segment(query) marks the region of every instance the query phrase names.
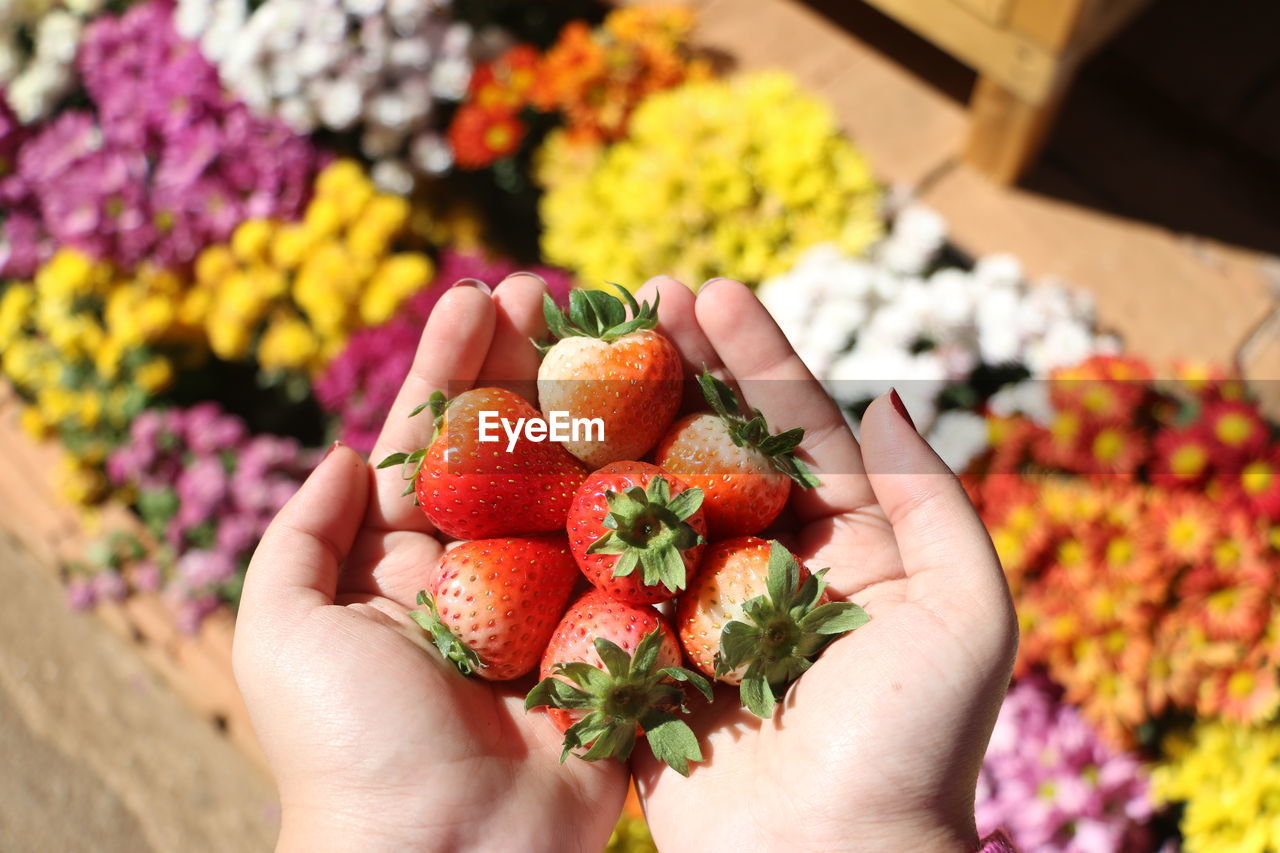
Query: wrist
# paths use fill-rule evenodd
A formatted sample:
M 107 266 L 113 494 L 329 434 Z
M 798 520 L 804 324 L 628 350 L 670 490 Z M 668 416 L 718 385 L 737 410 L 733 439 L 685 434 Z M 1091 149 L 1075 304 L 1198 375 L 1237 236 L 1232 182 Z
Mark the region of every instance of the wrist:
M 974 822 L 962 820 L 951 822 L 938 818 L 924 819 L 907 819 L 889 822 L 879 821 L 872 825 L 862 827 L 847 836 L 852 845 L 842 848 L 852 851 L 902 851 L 929 851 L 933 853 L 989 853 L 982 846 Z
M 329 807 L 293 804 L 282 807 L 281 826 L 275 853 L 372 853 L 391 850 L 402 851 L 438 849 L 442 847 L 457 849 L 446 828 L 417 825 L 401 820 L 389 820 L 384 817 L 354 813 L 348 808 L 340 810 Z

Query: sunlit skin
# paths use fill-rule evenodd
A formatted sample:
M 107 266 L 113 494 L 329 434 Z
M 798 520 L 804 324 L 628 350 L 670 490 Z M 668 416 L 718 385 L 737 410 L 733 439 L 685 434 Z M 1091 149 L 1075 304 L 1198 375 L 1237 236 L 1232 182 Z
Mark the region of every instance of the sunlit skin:
M 446 665 L 405 615 L 444 546 L 408 498 L 395 468 L 374 472 L 356 453 L 341 447 L 330 453 L 265 534 L 246 579 L 235 646 L 236 674 L 281 793 L 281 850 L 601 850 L 620 810 L 630 770 L 634 771 L 650 825 L 661 850 L 975 850 L 973 807 L 976 774 L 1009 677 L 1017 640 L 1012 605 L 989 539 L 956 480 L 885 397 L 874 402 L 863 420 L 861 448 L 751 291 L 736 282 L 716 281 L 698 294 L 667 278 L 647 284 L 642 299 L 661 289 L 660 329 L 678 346 L 690 375 L 705 365 L 722 378 L 787 380 L 744 384 L 747 405 L 761 407 L 774 429 L 806 428 L 803 453 L 824 485 L 793 497 L 784 515 L 795 520 L 794 550 L 813 568 L 829 567 L 832 592 L 867 607 L 872 623 L 833 643 L 767 722 L 737 709 L 735 692 L 723 687 L 717 702 L 691 719 L 707 757 L 686 780 L 656 765 L 644 745 L 630 763 L 559 761 L 560 734 L 540 713 L 524 714 L 521 700 L 532 679 L 502 685 L 464 679 Z M 371 459 L 425 445 L 430 423 L 405 416 L 435 389 L 497 384 L 527 393 L 539 365 L 528 339 L 543 337 L 540 281 L 516 274 L 490 294 L 473 286 L 454 288 L 439 301 Z M 772 389 L 767 399 L 751 399 L 750 386 Z

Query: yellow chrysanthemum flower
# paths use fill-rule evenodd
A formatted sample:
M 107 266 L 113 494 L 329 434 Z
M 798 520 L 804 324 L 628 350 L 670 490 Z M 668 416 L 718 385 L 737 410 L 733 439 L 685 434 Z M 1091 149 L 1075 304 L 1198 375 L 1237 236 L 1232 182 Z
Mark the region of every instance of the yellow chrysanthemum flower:
M 1225 850 L 1246 853 L 1280 853 L 1280 731 L 1272 727 L 1248 727 L 1217 721 L 1201 721 L 1186 735 L 1171 736 L 1165 743 L 1166 761 L 1154 771 L 1152 779 L 1155 796 L 1165 802 L 1185 802 L 1180 825 L 1183 836 L 1183 849 L 1189 853 L 1218 853 Z
M 308 368 L 318 349 L 319 344 L 310 326 L 296 315 L 282 313 L 271 320 L 258 346 L 258 359 L 263 368 L 272 369 L 298 370 Z
M 150 394 L 154 394 L 168 387 L 173 381 L 173 367 L 167 359 L 160 357 L 154 357 L 147 360 L 134 371 L 134 378 L 137 385 Z
M 323 368 L 358 327 L 387 320 L 409 295 L 429 282 L 433 268 L 427 256 L 413 253 L 389 254 L 414 214 L 404 198 L 378 193 L 361 168 L 350 160 L 332 163 L 317 177 L 314 196 L 300 224 L 263 220 L 241 224 L 232 239 L 232 247 L 213 247 L 202 254 L 195 265 L 197 286 L 176 314 L 184 323 L 203 326 L 213 352 L 223 359 L 238 359 L 249 355 L 257 338 L 259 363 L 265 368 L 315 371 Z
M 559 167 L 553 156 L 569 148 L 554 138 L 539 156 L 539 172 L 550 185 L 540 208 L 544 222 L 543 251 L 550 261 L 574 269 L 590 287 L 614 280 L 634 287 L 656 274 L 671 274 L 693 286 L 712 276 L 727 275 L 752 283 L 791 267 L 801 252 L 819 242 L 834 242 L 850 253 L 863 250 L 880 234 L 879 190 L 862 155 L 840 134 L 832 113 L 821 101 L 800 91 L 791 77 L 778 73 L 756 73 L 724 81 L 695 82 L 649 97 L 633 114 L 629 138 L 608 149 L 593 166 L 581 171 Z

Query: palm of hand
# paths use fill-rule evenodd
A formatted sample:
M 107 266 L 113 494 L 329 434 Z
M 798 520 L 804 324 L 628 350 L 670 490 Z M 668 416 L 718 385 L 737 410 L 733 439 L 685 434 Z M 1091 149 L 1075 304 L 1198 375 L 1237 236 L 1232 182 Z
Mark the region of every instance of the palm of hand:
M 833 593 L 864 606 L 873 617 L 868 624 L 833 643 L 786 696 L 771 720 L 760 720 L 740 706 L 736 689 L 718 685 L 716 703 L 700 708 L 691 724 L 700 737 L 707 761 L 685 780 L 641 755 L 634 763 L 650 826 L 664 851 L 684 849 L 801 850 L 894 849 L 888 840 L 899 836 L 894 824 L 917 827 L 921 835 L 909 849 L 927 849 L 925 832 L 934 832 L 939 844 L 959 839 L 959 849 L 972 850 L 973 783 L 989 726 L 1003 693 L 1004 653 L 951 633 L 945 621 L 924 602 L 912 598 L 911 582 L 897 568 L 896 577 L 868 575 L 877 564 L 890 574 L 899 554 L 881 509 L 870 508 L 800 532 L 798 554 L 808 566 L 827 567 Z M 715 824 L 688 820 L 690 814 L 717 814 Z M 995 682 L 975 697 L 974 684 Z
M 341 450 L 347 465 L 328 464 L 330 479 L 304 516 L 277 523 L 264 539 L 249 573 L 237 637 L 236 672 L 280 788 L 287 835 L 292 814 L 344 821 L 362 835 L 419 841 L 433 849 L 599 850 L 609 836 L 625 794 L 628 768 L 616 762 L 560 764 L 561 734 L 540 714 L 525 714 L 523 700 L 534 679 L 499 684 L 459 677 L 407 616 L 444 547 L 424 516 L 401 493 L 404 484 L 395 468 L 373 472 L 350 451 Z M 443 298 L 424 334 L 418 356 L 370 459 L 423 446 L 430 438 L 430 415 L 409 419 L 406 414 L 438 388 L 455 395 L 483 375 L 522 387 L 536 377 L 537 355 L 528 338 L 539 335 L 541 283 L 521 276 L 507 281 L 492 299 L 471 287 L 458 288 Z M 254 567 L 284 561 L 309 565 L 289 607 L 283 607 L 282 569 Z
M 788 546 L 813 569 L 827 567 L 832 595 L 863 605 L 872 617 L 868 624 L 834 642 L 787 695 L 771 720 L 760 720 L 741 708 L 734 689 L 719 687 L 716 702 L 697 711 L 692 722 L 707 759 L 685 780 L 641 752 L 632 760 L 646 815 L 660 849 L 808 850 L 975 849 L 973 795 L 978 768 L 1008 680 L 1016 643 L 1016 624 L 1004 579 L 984 529 L 955 478 L 883 398 L 864 415 L 860 448 L 836 410 L 754 298 L 736 283 L 707 288 L 687 309 L 682 288 L 663 286 L 664 328 L 691 362 L 737 378 L 748 405 L 762 409 L 774 430 L 805 427 L 804 447 L 823 486 L 793 496 L 788 510 L 800 526 Z

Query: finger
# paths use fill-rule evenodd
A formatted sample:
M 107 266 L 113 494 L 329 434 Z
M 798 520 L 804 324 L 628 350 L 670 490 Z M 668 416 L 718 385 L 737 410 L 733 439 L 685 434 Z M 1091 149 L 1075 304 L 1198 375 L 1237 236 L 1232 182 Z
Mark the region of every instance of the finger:
M 787 339 L 751 290 L 737 281 L 719 279 L 707 283 L 699 293 L 695 304 L 697 321 L 728 371 L 736 378 L 747 406 L 761 409 L 774 433 L 798 427 L 806 431 L 800 454 L 811 465 L 823 484 L 815 489 L 793 491 L 793 504 L 802 522 L 860 510 L 874 502 L 874 495 L 866 479 L 859 448 L 840 410 L 796 354 Z
M 528 273 L 517 273 L 503 280 L 494 291 L 495 325 L 489 352 L 479 373 L 478 385 L 501 387 L 518 394 L 536 406 L 536 380 L 540 358 L 533 341 L 543 339 L 547 333 L 543 310 L 543 297 L 549 291 L 541 277 Z
M 936 613 L 991 620 L 1012 619 L 1012 606 L 1006 580 L 986 529 L 956 476 L 896 408 L 888 395 L 875 399 L 862 419 L 863 454 L 869 481 L 891 526 L 908 584 L 908 598 L 930 604 Z
M 398 394 L 370 457 L 374 464 L 393 452 L 408 452 L 421 448 L 431 439 L 432 423 L 429 411 L 411 419 L 408 414 L 438 390 L 451 397 L 471 387 L 483 363 L 494 333 L 495 308 L 486 288 L 455 285 L 436 305 L 427 322 L 411 367 Z M 369 505 L 366 523 L 373 528 L 386 530 L 405 529 L 430 530 L 425 518 L 402 494 L 405 484 L 398 466 L 374 471 L 375 491 Z
M 406 530 L 387 532 L 366 527 L 356 538 L 338 582 L 338 596 L 363 594 L 383 598 L 409 609 L 415 607 L 417 592 L 430 587 L 430 576 L 439 562 L 443 548 L 436 538 L 420 531 Z
M 645 283 L 636 294 L 641 301 L 659 299 L 657 329 L 673 343 L 680 353 L 686 379 L 695 379 L 705 369 L 732 385 L 733 380 L 722 364 L 718 354 L 697 322 L 694 309 L 695 297 L 694 292 L 680 282 L 668 276 L 658 276 Z M 682 409 L 705 409 L 705 402 L 700 389 L 695 382 L 687 382 L 685 388 Z
M 704 367 L 718 373 L 723 373 L 724 367 L 715 349 L 695 318 L 695 294 L 685 285 L 671 277 L 661 276 L 648 280 L 636 294 L 641 301 L 659 299 L 657 329 L 675 344 L 681 354 L 686 370 L 686 375 L 695 376 L 701 373 Z
M 245 579 L 238 615 L 237 633 L 243 631 L 269 635 L 310 610 L 334 602 L 339 567 L 353 545 L 368 499 L 368 467 L 356 452 L 337 443 L 269 525 L 252 557 Z

